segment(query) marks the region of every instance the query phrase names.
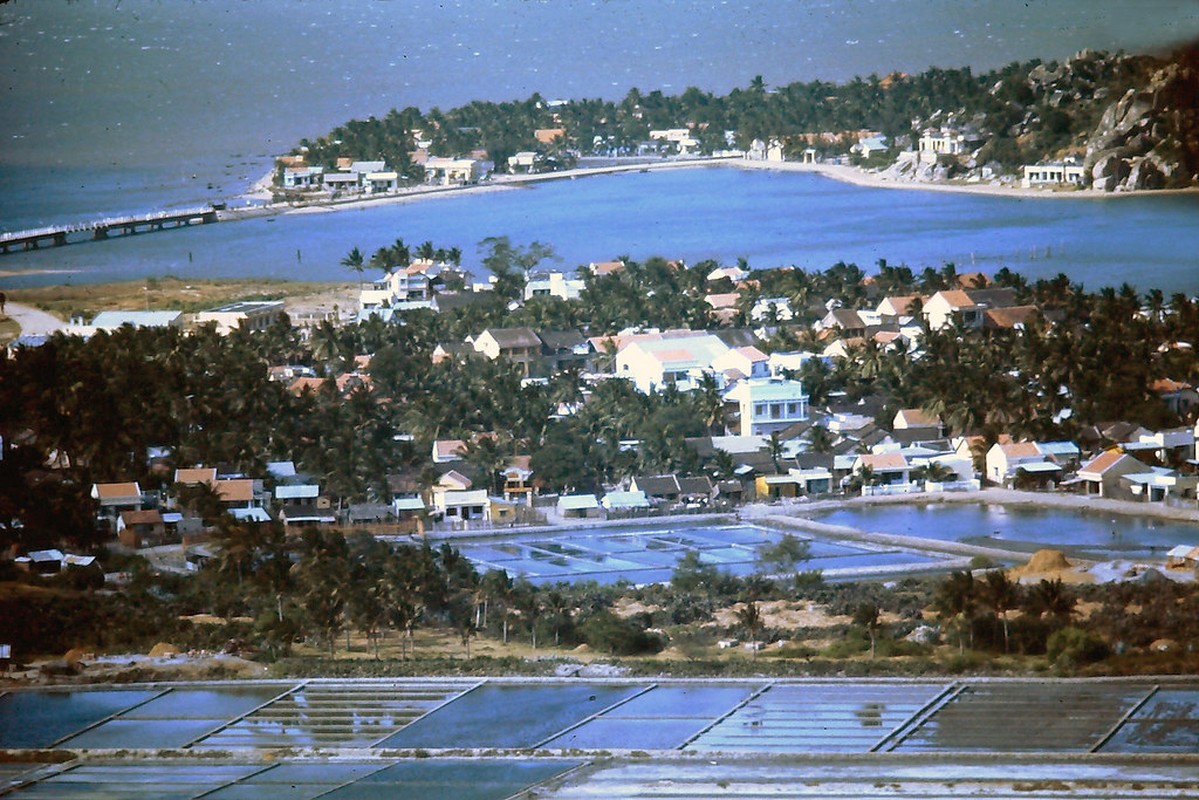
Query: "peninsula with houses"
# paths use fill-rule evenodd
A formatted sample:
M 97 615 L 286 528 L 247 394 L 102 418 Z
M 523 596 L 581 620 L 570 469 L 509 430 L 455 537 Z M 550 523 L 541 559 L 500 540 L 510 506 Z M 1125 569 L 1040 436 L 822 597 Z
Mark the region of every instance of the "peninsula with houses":
M 945 186 L 1104 193 L 1193 188 L 1199 180 L 1199 146 L 1194 139 L 1199 63 L 1191 47 L 1163 57 L 1082 51 L 1064 62 L 1021 62 L 977 76 L 968 69 L 931 69 L 918 75 L 895 73 L 838 84 L 812 82 L 769 88 L 757 77 L 749 87 L 718 96 L 692 88 L 677 96 L 631 90 L 622 101 L 546 100 L 538 94 L 520 102 L 478 103 L 447 111 L 393 110 L 382 118 L 351 121 L 322 137 L 304 141 L 280 160 L 269 183 L 274 201 L 308 204 L 383 197 L 430 187 L 461 187 L 583 169 L 616 169 L 635 159 L 649 165 L 664 159 L 722 163 L 783 164 L 851 168 L 863 179 L 894 186 Z

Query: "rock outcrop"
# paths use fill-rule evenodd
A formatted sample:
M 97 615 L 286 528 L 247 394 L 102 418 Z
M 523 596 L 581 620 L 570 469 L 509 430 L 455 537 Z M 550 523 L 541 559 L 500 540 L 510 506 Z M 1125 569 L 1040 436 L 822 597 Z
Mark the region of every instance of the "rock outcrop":
M 1191 186 L 1199 183 L 1199 50 L 1193 48 L 1182 53 L 1179 58 L 1155 71 L 1145 87 L 1130 89 L 1106 108 L 1087 146 L 1085 165 L 1094 188 L 1109 192 Z

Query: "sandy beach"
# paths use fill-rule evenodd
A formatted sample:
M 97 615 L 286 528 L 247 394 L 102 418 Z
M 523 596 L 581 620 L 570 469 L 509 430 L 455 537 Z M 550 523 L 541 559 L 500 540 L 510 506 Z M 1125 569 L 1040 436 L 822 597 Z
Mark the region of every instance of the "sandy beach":
M 517 189 L 532 184 L 622 173 L 704 168 L 730 168 L 816 174 L 845 183 L 870 188 L 959 193 L 1022 199 L 1072 199 L 1101 200 L 1148 195 L 1197 194 L 1199 187 L 1165 190 L 1142 190 L 1111 193 L 1087 189 L 1039 189 L 996 183 L 935 182 L 912 180 L 896 180 L 884 174 L 851 166 L 825 163 L 754 161 L 738 157 L 647 160 L 639 159 L 593 167 L 582 167 L 558 172 L 521 175 L 496 175 L 484 184 L 444 186 L 421 185 L 405 188 L 390 194 L 332 200 L 324 199 L 302 204 L 270 203 L 272 173 L 262 177 L 241 200 L 257 205 L 232 208 L 222 214 L 223 219 L 279 213 L 325 213 L 337 210 L 359 209 L 382 204 L 401 204 L 442 197 L 481 194 Z

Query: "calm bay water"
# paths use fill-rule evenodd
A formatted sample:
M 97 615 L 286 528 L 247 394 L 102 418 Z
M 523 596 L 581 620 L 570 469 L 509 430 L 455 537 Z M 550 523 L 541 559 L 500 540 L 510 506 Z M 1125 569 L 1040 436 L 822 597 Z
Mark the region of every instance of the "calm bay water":
M 847 508 L 820 515 L 819 522 L 892 534 L 985 544 L 992 542 L 1009 547 L 1023 543 L 1030 550 L 1040 547 L 1055 547 L 1097 558 L 1124 558 L 1159 557 L 1174 545 L 1195 543 L 1199 538 L 1199 527 L 1191 523 L 1059 509 L 985 505 L 954 504 L 942 506 L 899 506 Z
M 1084 200 L 1028 199 L 862 188 L 811 175 L 718 168 L 599 176 L 482 194 L 435 197 L 417 202 L 324 213 L 296 213 L 10 255 L 0 266 L 32 273 L 0 279 L 0 285 L 21 286 L 133 279 L 170 274 L 182 277 L 247 276 L 340 281 L 353 277 L 338 261 L 355 245 L 367 253 L 400 237 L 413 244 L 426 240 L 463 249 L 467 267 L 477 263 L 477 243 L 489 236 L 508 235 L 518 244 L 537 240 L 554 246 L 564 270 L 625 254 L 637 259 L 658 255 L 695 262 L 709 257 L 726 262 L 745 256 L 754 267 L 798 266 L 822 270 L 842 259 L 872 269 L 879 258 L 918 269 L 952 260 L 961 269 L 992 271 L 1004 265 L 1037 278 L 1063 272 L 1093 288 L 1125 281 L 1170 292 L 1199 290 L 1199 196 L 1157 196 Z
M 1143 51 L 1199 36 L 1199 6 L 1186 0 L 1074 0 L 1030 5 L 946 0 L 791 0 L 769 4 L 691 0 L 529 3 L 522 0 L 299 3 L 231 0 L 179 3 L 150 0 L 11 1 L 0 6 L 0 230 L 15 230 L 233 197 L 268 170 L 272 157 L 349 119 L 384 114 L 392 107 L 447 108 L 477 99 L 621 97 L 632 87 L 676 93 L 691 85 L 722 94 L 761 73 L 768 85 L 966 64 L 983 71 L 1026 57 L 1064 58 L 1082 47 Z M 817 177 L 715 172 L 600 178 L 483 197 L 452 199 L 344 214 L 261 221 L 6 257 L 0 272 L 40 272 L 0 280 L 6 286 L 174 274 L 196 276 L 345 277 L 336 264 L 350 247 L 374 248 L 397 237 L 460 247 L 469 255 L 486 235 L 553 243 L 568 266 L 619 254 L 728 259 L 746 255 L 756 267 L 790 264 L 822 268 L 844 258 L 869 267 L 878 257 L 919 267 L 949 261 L 985 269 L 1005 264 L 1038 275 L 1063 271 L 1091 285 L 1123 281 L 1191 291 L 1196 288 L 1194 200 L 1156 198 L 1115 203 L 1045 203 L 855 189 Z

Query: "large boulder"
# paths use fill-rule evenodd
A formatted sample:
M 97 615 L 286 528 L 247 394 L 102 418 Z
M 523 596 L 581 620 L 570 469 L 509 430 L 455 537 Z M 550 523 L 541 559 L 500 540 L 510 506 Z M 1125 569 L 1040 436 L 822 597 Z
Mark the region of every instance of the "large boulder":
M 1092 186 L 1096 189 L 1109 192 L 1114 191 L 1127 177 L 1130 169 L 1128 162 L 1121 158 L 1118 150 L 1109 150 L 1096 154 L 1091 160 L 1091 172 Z
M 1131 190 L 1149 190 L 1165 188 L 1165 177 L 1152 160 L 1148 158 L 1140 158 L 1133 162 L 1127 178 L 1124 183 L 1124 188 Z

